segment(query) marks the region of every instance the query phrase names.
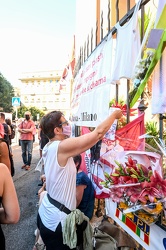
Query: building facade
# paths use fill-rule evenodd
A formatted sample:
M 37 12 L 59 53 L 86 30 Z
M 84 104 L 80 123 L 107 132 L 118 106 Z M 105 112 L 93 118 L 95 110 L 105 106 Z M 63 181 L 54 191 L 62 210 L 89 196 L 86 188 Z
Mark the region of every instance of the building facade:
M 21 84 L 20 85 L 20 89 L 21 105 L 23 105 L 27 107 L 35 107 L 45 112 L 46 113 L 55 110 L 61 110 L 65 115 L 69 117 L 70 115 L 70 109 L 71 85 L 69 81 L 61 80 L 62 72 L 62 70 L 55 70 L 51 71 L 31 72 L 23 73 L 22 75 L 19 80 L 20 80 Z

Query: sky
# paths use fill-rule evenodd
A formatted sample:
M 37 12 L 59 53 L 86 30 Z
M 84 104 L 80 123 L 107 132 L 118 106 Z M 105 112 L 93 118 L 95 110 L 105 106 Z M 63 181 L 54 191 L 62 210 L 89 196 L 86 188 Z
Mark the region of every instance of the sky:
M 72 49 L 73 41 L 73 37 L 75 33 L 75 22 L 76 0 L 0 0 L 0 7 L 1 11 L 0 18 L 0 71 L 5 78 L 13 85 L 16 86 L 19 82 L 18 80 L 22 73 L 26 72 L 50 70 L 62 70 L 68 62 Z

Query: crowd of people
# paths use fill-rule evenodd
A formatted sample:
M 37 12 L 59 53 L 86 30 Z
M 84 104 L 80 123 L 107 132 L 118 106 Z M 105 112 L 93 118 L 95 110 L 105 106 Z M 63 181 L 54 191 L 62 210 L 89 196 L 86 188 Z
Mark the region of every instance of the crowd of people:
M 43 116 L 40 122 L 40 127 L 38 134 L 40 149 L 40 154 L 44 175 L 41 177 L 43 185 L 39 192 L 39 202 L 40 204 L 37 217 L 37 235 L 35 245 L 33 249 L 61 250 L 70 249 L 92 249 L 92 242 L 90 242 L 91 231 L 89 222 L 93 216 L 95 195 L 93 186 L 91 181 L 85 173 L 81 169 L 82 153 L 93 146 L 102 139 L 113 123 L 115 119 L 121 118 L 122 114 L 121 110 L 116 110 L 104 121 L 94 129 L 91 133 L 77 137 L 70 137 L 71 133 L 71 127 L 62 112 L 58 111 L 51 112 Z M 0 224 L 17 223 L 20 215 L 18 199 L 12 179 L 10 161 L 7 161 L 7 152 L 11 150 L 5 146 L 3 147 L 0 142 L 0 173 L 0 201 L 1 205 L 0 212 Z M 18 130 L 20 137 L 23 165 L 21 169 L 30 170 L 32 158 L 33 144 L 33 136 L 35 124 L 31 119 L 31 113 L 26 110 L 24 120 L 18 125 Z M 1 138 L 5 137 L 8 125 L 5 121 L 3 113 L 0 113 L 0 134 Z M 5 242 L 2 230 L 0 230 L 0 246 L 2 241 L 5 250 Z M 74 236 L 70 235 L 69 230 L 70 226 Z M 83 232 L 86 231 L 86 240 Z M 7 144 L 11 145 L 10 139 Z M 8 130 L 8 135 L 12 133 Z M 10 189 L 10 194 L 8 193 Z M 12 206 L 10 207 L 11 202 Z

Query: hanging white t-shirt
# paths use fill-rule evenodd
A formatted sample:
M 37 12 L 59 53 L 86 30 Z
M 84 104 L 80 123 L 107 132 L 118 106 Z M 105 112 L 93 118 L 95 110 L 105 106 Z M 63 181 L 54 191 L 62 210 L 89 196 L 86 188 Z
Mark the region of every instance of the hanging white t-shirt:
M 121 78 L 125 78 L 130 79 L 133 75 L 133 71 L 140 48 L 141 44 L 140 39 L 140 33 L 138 19 L 138 12 L 141 1 L 142 0 L 139 0 L 135 7 L 134 13 L 128 22 L 122 26 L 121 27 L 119 21 L 115 26 L 117 30 L 117 40 L 116 44 L 115 61 L 113 69 L 112 81 L 117 81 Z
M 42 155 L 46 179 L 46 189 L 50 197 L 64 205 L 70 210 L 76 209 L 76 168 L 72 157 L 68 159 L 67 163 L 65 167 L 61 167 L 58 162 L 57 157 L 58 146 L 61 141 L 54 141 L 49 143 L 43 148 Z M 61 221 L 62 227 L 67 214 L 61 211 L 56 207 L 49 202 L 47 195 L 45 195 L 39 208 L 39 214 L 43 224 L 50 230 L 54 231 Z
M 152 83 L 152 114 L 162 114 L 166 113 L 166 69 L 166 49 L 163 50 L 162 56 L 160 60 L 157 64 L 153 72 Z M 155 26 L 156 26 L 161 14 L 164 7 L 166 3 L 166 0 L 159 0 L 156 16 Z

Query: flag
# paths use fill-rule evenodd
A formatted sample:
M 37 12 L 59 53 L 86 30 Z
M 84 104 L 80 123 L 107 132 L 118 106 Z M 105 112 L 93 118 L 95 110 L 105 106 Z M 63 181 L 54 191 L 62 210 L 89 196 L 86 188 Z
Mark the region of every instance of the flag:
M 139 117 L 135 119 L 123 127 L 116 131 L 115 135 L 115 139 L 118 140 L 119 140 L 119 144 L 125 149 L 123 150 L 145 150 L 145 138 L 139 139 L 139 136 L 145 134 L 144 117 L 144 113 L 142 113 Z
M 70 65 L 66 65 L 63 71 L 61 78 L 65 80 L 68 74 L 69 66 Z
M 73 38 L 73 44 L 71 56 L 70 61 L 70 65 L 72 73 L 72 75 L 74 75 L 75 63 L 75 35 Z
M 75 37 L 74 35 L 73 41 L 73 45 L 71 55 L 69 59 L 69 62 L 65 67 L 62 74 L 60 82 L 61 80 L 63 83 L 63 80 L 68 81 L 69 81 L 73 78 L 75 66 Z

